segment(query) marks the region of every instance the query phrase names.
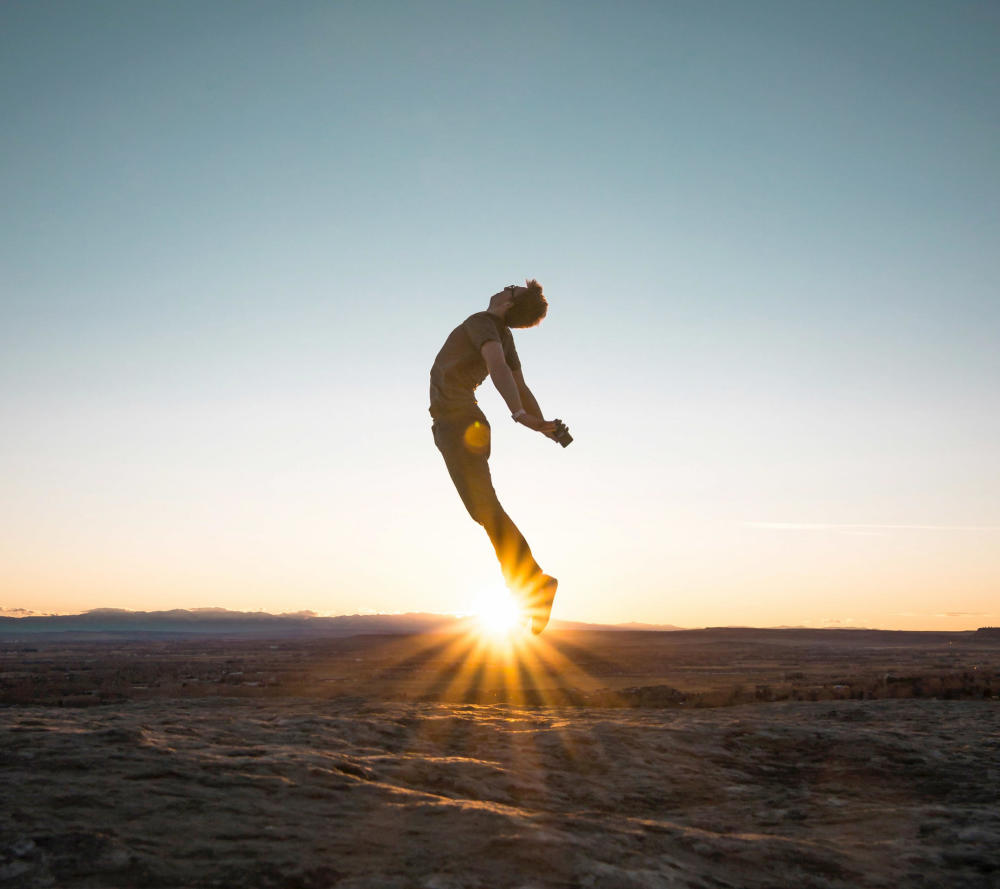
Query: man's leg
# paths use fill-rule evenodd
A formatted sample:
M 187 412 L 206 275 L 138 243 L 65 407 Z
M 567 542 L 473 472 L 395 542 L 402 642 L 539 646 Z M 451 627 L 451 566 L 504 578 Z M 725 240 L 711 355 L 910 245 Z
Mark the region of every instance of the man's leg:
M 493 487 L 488 462 L 490 451 L 489 426 L 481 421 L 449 422 L 437 420 L 433 428 L 435 443 L 443 455 L 448 471 L 463 502 L 472 518 L 484 527 L 494 548 L 508 587 L 522 593 L 537 587 L 545 576 L 532 555 L 528 543 L 517 527 L 503 509 Z

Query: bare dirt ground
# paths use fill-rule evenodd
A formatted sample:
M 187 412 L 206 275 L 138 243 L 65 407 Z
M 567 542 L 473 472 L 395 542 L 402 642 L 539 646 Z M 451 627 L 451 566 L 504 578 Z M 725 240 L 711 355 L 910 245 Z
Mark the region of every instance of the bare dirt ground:
M 303 887 L 452 889 L 482 887 L 1000 887 L 1000 703 L 996 698 L 1000 643 L 966 634 L 851 636 L 708 632 L 701 634 L 570 634 L 516 655 L 450 639 L 363 639 L 269 644 L 213 641 L 10 645 L 2 656 L 0 724 L 0 887 Z

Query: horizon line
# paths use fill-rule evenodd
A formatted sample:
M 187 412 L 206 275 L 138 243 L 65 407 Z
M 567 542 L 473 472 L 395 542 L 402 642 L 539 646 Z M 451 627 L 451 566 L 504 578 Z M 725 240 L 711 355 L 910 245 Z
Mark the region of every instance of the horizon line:
M 306 611 L 274 613 L 261 610 L 250 612 L 210 606 L 191 609 L 179 608 L 145 611 L 111 607 L 99 607 L 80 612 L 46 613 L 25 613 L 26 609 L 0 609 L 0 617 L 16 621 L 31 619 L 73 618 L 97 615 L 165 615 L 180 613 L 196 616 L 231 618 L 254 617 L 305 621 L 320 620 L 336 620 L 346 618 L 382 618 L 407 617 L 440 618 L 444 621 L 459 621 L 471 619 L 474 614 L 446 612 L 373 612 L 327 615 Z M 617 628 L 627 630 L 634 627 L 637 632 L 645 630 L 663 632 L 721 630 L 849 630 L 879 632 L 938 633 L 973 633 L 980 629 L 991 629 L 988 624 L 971 629 L 897 629 L 873 626 L 834 624 L 819 625 L 791 624 L 770 625 L 724 624 L 689 627 L 644 621 L 598 622 L 560 618 L 552 620 L 554 625 L 562 624 L 564 629 L 573 629 L 572 625 L 578 625 L 582 628 Z M 988 618 L 993 615 L 982 614 L 977 616 Z M 959 615 L 938 615 L 954 617 Z

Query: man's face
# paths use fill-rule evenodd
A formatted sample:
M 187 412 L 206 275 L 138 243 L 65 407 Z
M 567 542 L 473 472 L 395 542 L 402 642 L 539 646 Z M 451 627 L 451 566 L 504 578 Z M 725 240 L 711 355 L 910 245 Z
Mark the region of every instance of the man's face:
M 526 291 L 527 287 L 512 285 L 508 285 L 504 290 L 494 295 L 491 301 L 491 310 L 492 310 L 504 315 L 513 304 L 518 293 Z

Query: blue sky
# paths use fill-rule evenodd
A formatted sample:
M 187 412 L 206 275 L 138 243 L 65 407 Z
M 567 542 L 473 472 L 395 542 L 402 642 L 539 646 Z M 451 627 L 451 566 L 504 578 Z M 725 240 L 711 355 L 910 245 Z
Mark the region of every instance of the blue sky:
M 577 440 L 566 452 L 509 424 L 500 399 L 486 391 L 482 404 L 495 421 L 494 474 L 502 500 L 562 586 L 557 616 L 596 620 L 966 627 L 988 622 L 999 579 L 998 360 L 1000 205 L 1000 11 L 994 3 L 99 3 L 0 5 L 0 426 L 0 607 L 41 611 L 214 605 L 271 610 L 455 610 L 498 575 L 486 537 L 464 515 L 430 439 L 426 411 L 428 366 L 448 331 L 504 284 L 532 275 L 544 283 L 552 308 L 542 327 L 517 335 L 527 377 L 547 414 L 568 420 Z

